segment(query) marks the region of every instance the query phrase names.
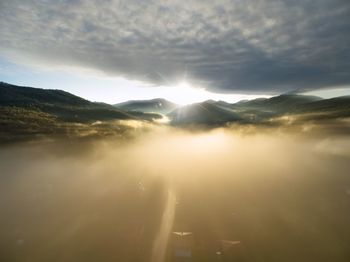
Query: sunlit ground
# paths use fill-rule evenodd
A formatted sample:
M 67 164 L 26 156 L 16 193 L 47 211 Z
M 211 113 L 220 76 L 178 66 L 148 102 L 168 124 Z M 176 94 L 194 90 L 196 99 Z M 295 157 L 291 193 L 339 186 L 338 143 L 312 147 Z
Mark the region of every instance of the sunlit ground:
M 297 132 L 291 132 L 227 129 L 190 132 L 167 127 L 155 127 L 153 131 L 143 132 L 129 140 L 110 139 L 86 142 L 40 142 L 3 147 L 0 151 L 1 174 L 0 179 L 0 261 L 161 261 L 350 261 L 350 166 L 350 140 L 348 135 L 302 135 Z

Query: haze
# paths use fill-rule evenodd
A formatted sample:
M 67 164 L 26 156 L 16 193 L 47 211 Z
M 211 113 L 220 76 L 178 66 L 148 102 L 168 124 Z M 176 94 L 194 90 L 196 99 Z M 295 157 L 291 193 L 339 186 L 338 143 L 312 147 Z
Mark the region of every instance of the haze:
M 1 178 L 0 184 L 1 230 L 0 244 L 2 261 L 171 261 L 176 245 L 174 231 L 188 231 L 193 233 L 192 247 L 195 261 L 217 261 L 219 252 L 227 249 L 226 258 L 244 261 L 348 261 L 350 254 L 347 245 L 350 236 L 349 219 L 350 180 L 349 175 L 350 141 L 346 135 L 325 135 L 316 131 L 303 134 L 296 132 L 276 129 L 222 128 L 209 131 L 186 131 L 168 127 L 153 126 L 129 139 L 103 139 L 84 142 L 72 142 L 68 144 L 46 141 L 2 148 L 0 152 Z M 222 241 L 232 241 L 232 246 Z

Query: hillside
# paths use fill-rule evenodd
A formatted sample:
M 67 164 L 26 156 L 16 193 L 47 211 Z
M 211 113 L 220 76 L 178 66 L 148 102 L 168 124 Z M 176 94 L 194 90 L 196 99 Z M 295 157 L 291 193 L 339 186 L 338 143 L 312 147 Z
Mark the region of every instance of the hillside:
M 72 122 L 91 122 L 99 120 L 128 119 L 144 119 L 149 120 L 153 118 L 158 118 L 159 116 L 155 114 L 144 114 L 140 113 L 136 114 L 131 114 L 118 109 L 108 104 L 91 102 L 82 98 L 61 90 L 53 90 L 11 85 L 6 83 L 0 82 L 0 106 L 11 107 L 15 107 L 41 111 L 49 114 L 57 118 L 58 120 Z
M 239 115 L 232 111 L 221 107 L 209 101 L 205 101 L 207 102 L 198 103 L 178 108 L 173 111 L 167 115 L 170 117 L 172 125 L 186 125 L 190 124 L 213 125 L 220 125 L 228 122 L 232 122 L 243 121 L 243 120 Z
M 115 107 L 123 110 L 128 111 L 151 113 L 167 114 L 173 110 L 177 107 L 177 105 L 171 102 L 164 99 L 158 98 L 157 99 L 145 100 L 133 100 L 113 105 L 115 106 Z
M 231 106 L 231 108 L 238 110 L 252 109 L 277 113 L 284 113 L 296 109 L 300 106 L 313 102 L 322 100 L 322 98 L 314 96 L 294 95 L 286 94 L 281 95 L 269 98 L 262 98 L 251 100 L 239 102 Z
M 268 123 L 271 119 L 287 115 L 294 115 L 301 119 L 308 120 L 313 120 L 329 118 L 350 117 L 350 96 L 327 99 L 323 99 L 319 97 L 299 95 L 291 95 L 287 94 L 269 98 L 262 98 L 251 100 L 247 100 L 232 104 L 222 101 L 217 101 L 209 100 L 205 102 L 190 105 L 178 108 L 168 115 L 173 125 L 188 125 L 192 124 L 211 125 L 221 125 L 230 122 L 237 122 L 242 124 L 249 123 L 253 124 Z
M 147 120 L 152 121 L 157 118 L 162 117 L 160 115 L 140 112 L 125 112 L 107 104 L 91 102 L 82 98 L 60 90 L 51 90 L 11 85 L 6 83 L 0 82 L 0 143 L 31 140 L 35 138 L 54 137 L 72 138 L 118 136 L 122 135 L 128 127 L 119 124 L 112 120 Z

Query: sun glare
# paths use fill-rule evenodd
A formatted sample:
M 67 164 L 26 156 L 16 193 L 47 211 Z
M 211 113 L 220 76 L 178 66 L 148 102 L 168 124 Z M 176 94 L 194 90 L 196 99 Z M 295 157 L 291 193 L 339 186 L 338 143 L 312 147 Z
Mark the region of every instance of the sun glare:
M 210 99 L 210 93 L 205 90 L 206 89 L 194 87 L 189 83 L 184 81 L 173 86 L 169 86 L 165 87 L 166 96 L 171 100 L 176 103 L 180 105 L 185 105 L 203 101 L 209 99 Z
M 162 97 L 167 99 L 180 105 L 184 105 L 201 102 L 208 100 L 214 100 L 218 101 L 220 100 L 225 101 L 230 103 L 234 103 L 246 99 L 253 99 L 263 97 L 270 97 L 266 95 L 235 94 L 229 94 L 213 93 L 208 91 L 204 88 L 193 86 L 190 82 L 182 81 L 175 85 L 171 86 L 162 86 L 160 89 Z

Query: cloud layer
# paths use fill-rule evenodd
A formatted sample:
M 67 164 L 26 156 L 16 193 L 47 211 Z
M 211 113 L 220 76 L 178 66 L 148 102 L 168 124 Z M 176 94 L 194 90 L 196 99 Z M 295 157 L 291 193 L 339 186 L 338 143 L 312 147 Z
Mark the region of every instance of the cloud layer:
M 74 65 L 101 70 L 111 75 L 116 75 L 163 85 L 177 81 L 185 76 L 198 85 L 205 87 L 212 91 L 229 92 L 283 92 L 299 89 L 310 89 L 331 86 L 345 85 L 350 83 L 350 2 L 346 0 L 271 0 L 244 1 L 240 0 L 165 1 L 159 0 L 152 1 L 136 0 L 120 1 L 44 0 L 2 0 L 0 4 L 0 47 L 3 53 L 13 53 L 43 59 L 58 65 Z

